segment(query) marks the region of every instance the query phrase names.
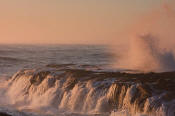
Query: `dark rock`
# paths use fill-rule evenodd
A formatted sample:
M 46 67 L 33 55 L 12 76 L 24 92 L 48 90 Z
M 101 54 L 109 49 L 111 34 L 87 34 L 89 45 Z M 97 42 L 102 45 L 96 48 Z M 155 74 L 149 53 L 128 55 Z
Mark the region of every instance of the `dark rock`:
M 8 114 L 7 113 L 1 112 L 0 112 L 0 116 L 13 116 Z
M 33 76 L 30 81 L 32 85 L 33 84 L 37 85 L 40 84 L 47 76 L 48 75 L 52 72 L 49 71 L 43 71 L 39 72 L 33 75 Z

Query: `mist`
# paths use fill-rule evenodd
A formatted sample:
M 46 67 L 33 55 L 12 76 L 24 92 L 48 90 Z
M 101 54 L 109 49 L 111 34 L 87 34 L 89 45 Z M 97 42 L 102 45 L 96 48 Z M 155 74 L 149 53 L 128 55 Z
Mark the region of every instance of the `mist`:
M 174 71 L 175 69 L 175 60 L 174 56 L 175 50 L 174 46 L 175 42 L 174 43 L 175 36 L 174 32 L 175 28 L 175 12 L 173 8 L 170 4 L 166 3 L 164 3 L 159 7 L 154 9 L 153 11 L 146 14 L 133 25 L 130 29 L 125 32 L 126 33 L 123 37 L 123 39 L 127 41 L 121 46 L 115 46 L 113 50 L 115 51 L 116 57 L 116 62 L 114 63 L 114 67 L 117 68 L 122 68 L 126 69 L 137 70 L 147 72 L 159 72 Z
M 175 61 L 174 56 L 172 51 L 160 48 L 155 40 L 157 40 L 153 36 L 149 34 L 144 34 L 146 35 L 141 35 L 137 37 L 131 39 L 130 41 L 129 50 L 128 48 L 127 52 L 120 54 L 121 55 L 119 59 L 117 61 L 117 67 L 121 68 L 134 70 L 148 72 L 156 72 L 173 71 L 175 68 Z

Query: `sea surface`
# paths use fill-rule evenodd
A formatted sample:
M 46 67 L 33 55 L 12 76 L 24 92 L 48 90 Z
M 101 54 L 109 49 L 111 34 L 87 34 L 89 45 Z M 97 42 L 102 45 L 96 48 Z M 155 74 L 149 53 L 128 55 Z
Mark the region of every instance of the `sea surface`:
M 135 70 L 121 69 L 116 69 L 111 67 L 116 60 L 115 55 L 110 50 L 109 46 L 97 45 L 0 45 L 0 116 L 75 116 L 175 116 L 175 72 L 172 71 L 168 72 L 136 72 Z
M 50 64 L 72 64 L 83 65 L 87 64 L 94 65 L 110 65 L 112 62 L 113 57 L 112 56 L 108 49 L 108 46 L 96 45 L 0 45 L 0 75 L 9 76 L 11 76 L 16 72 L 21 69 L 26 68 L 39 67 L 44 66 Z

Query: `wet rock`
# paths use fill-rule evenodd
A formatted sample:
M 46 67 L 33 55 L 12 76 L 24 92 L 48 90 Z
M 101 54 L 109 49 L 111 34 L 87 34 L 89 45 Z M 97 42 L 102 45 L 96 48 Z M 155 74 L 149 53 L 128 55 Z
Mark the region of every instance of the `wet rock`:
M 41 72 L 36 72 L 38 73 L 34 74 L 30 81 L 32 85 L 33 84 L 37 85 L 40 84 L 47 76 L 48 75 L 52 72 L 49 71 L 39 71 Z
M 8 114 L 7 113 L 1 112 L 0 112 L 0 116 L 13 116 Z

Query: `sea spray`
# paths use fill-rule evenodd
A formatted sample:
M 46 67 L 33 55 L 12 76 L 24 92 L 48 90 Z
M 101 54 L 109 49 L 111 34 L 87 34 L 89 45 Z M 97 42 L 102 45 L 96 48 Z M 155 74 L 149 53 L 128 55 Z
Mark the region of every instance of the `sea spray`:
M 156 72 L 169 71 L 173 71 L 175 70 L 174 49 L 174 44 L 175 32 L 174 34 L 175 26 L 175 10 L 173 6 L 175 2 L 173 1 L 164 1 L 160 6 L 153 9 L 152 10 L 152 11 L 145 14 L 132 25 L 123 35 L 127 37 L 120 37 L 120 39 L 125 39 L 127 44 L 123 45 L 120 50 L 116 49 L 121 46 L 114 47 L 114 50 L 117 57 L 116 56 L 116 60 L 114 63 L 114 67 L 122 69 L 122 68 L 127 69 L 140 71 L 147 72 L 151 72 L 158 71 Z
M 157 40 L 158 39 L 149 34 L 144 34 L 137 37 L 130 39 L 130 43 L 128 51 L 124 54 L 123 52 L 122 55 L 117 61 L 116 67 L 119 68 L 123 68 L 128 69 L 141 71 L 146 72 L 153 72 L 157 71 L 158 72 L 167 71 L 171 71 L 175 70 L 175 61 L 174 57 L 173 52 L 165 50 L 166 49 L 159 48 Z

